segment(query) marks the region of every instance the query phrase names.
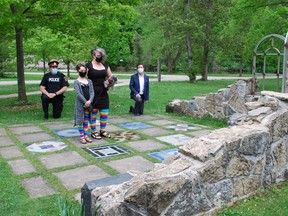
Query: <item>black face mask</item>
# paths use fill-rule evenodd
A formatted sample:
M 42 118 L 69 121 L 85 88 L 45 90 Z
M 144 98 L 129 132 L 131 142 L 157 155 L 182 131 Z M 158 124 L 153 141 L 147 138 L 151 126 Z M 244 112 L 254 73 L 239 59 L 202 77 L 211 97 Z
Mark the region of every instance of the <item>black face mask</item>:
M 101 62 L 102 61 L 102 57 L 97 57 L 94 59 L 98 62 Z
M 86 75 L 86 71 L 85 73 L 81 72 L 79 72 L 79 76 L 81 77 L 85 77 Z

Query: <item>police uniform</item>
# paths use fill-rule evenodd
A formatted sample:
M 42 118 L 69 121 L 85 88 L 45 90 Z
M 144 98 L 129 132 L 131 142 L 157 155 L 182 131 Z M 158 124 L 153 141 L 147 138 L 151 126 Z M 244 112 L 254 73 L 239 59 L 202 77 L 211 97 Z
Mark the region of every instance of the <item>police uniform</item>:
M 40 86 L 44 86 L 46 91 L 49 93 L 55 93 L 65 86 L 69 87 L 69 84 L 64 74 L 58 71 L 55 75 L 50 72 L 45 74 L 44 75 L 41 81 Z M 48 113 L 49 103 L 52 103 L 53 109 L 53 117 L 58 119 L 61 115 L 63 108 L 63 104 L 64 96 L 63 94 L 57 95 L 53 98 L 50 98 L 46 95 L 42 93 L 41 98 L 42 102 L 42 106 L 44 113 L 44 118 L 47 119 L 48 117 Z M 51 67 L 58 67 L 59 62 L 55 60 L 52 60 L 47 64 Z

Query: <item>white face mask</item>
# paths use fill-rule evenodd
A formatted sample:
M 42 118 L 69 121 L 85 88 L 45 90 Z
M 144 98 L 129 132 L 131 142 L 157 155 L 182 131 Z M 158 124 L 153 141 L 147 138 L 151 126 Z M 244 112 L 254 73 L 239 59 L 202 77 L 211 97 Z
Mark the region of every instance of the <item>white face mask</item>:
M 142 74 L 144 72 L 144 68 L 138 68 L 138 73 Z

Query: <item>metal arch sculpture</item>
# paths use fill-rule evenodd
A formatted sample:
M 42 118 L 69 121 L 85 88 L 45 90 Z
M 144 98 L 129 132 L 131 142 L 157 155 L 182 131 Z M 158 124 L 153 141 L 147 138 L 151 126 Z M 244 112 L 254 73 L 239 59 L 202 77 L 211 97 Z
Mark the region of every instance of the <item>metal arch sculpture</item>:
M 283 55 L 283 61 L 282 80 L 282 93 L 288 93 L 288 82 L 286 81 L 287 77 L 287 59 L 288 39 L 288 33 L 287 31 L 286 37 L 276 34 L 270 34 L 263 37 L 256 45 L 253 52 L 253 61 L 252 74 L 255 81 L 256 78 L 256 60 L 257 56 L 264 56 L 264 65 L 262 74 L 263 78 L 263 87 L 262 87 L 264 90 L 264 81 L 266 73 L 266 56 L 269 55 L 274 55 L 276 54 L 268 53 L 272 47 L 277 52 L 278 60 L 277 73 L 276 73 L 278 81 L 277 82 L 277 90 L 279 85 L 278 82 L 279 82 L 280 62 L 280 56 Z M 271 45 L 264 53 L 257 53 L 258 48 L 262 43 L 264 40 L 271 38 L 272 38 Z M 282 54 L 278 49 L 274 47 L 274 38 L 278 38 L 284 42 L 284 51 Z M 255 86 L 255 82 L 254 81 L 254 84 Z M 251 89 L 254 89 L 254 85 L 253 88 Z

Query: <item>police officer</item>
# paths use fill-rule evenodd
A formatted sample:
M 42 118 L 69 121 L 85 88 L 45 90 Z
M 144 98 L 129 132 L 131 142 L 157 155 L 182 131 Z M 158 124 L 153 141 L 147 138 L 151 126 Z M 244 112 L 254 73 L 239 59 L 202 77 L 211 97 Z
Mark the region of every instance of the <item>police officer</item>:
M 44 113 L 44 119 L 48 119 L 48 111 L 49 103 L 52 103 L 53 107 L 53 118 L 60 118 L 63 108 L 63 103 L 64 97 L 63 93 L 68 89 L 69 84 L 64 74 L 59 72 L 58 69 L 59 62 L 56 60 L 52 60 L 48 63 L 50 72 L 45 74 L 44 75 L 40 84 L 40 90 L 42 93 L 41 98 L 42 102 L 42 106 Z

